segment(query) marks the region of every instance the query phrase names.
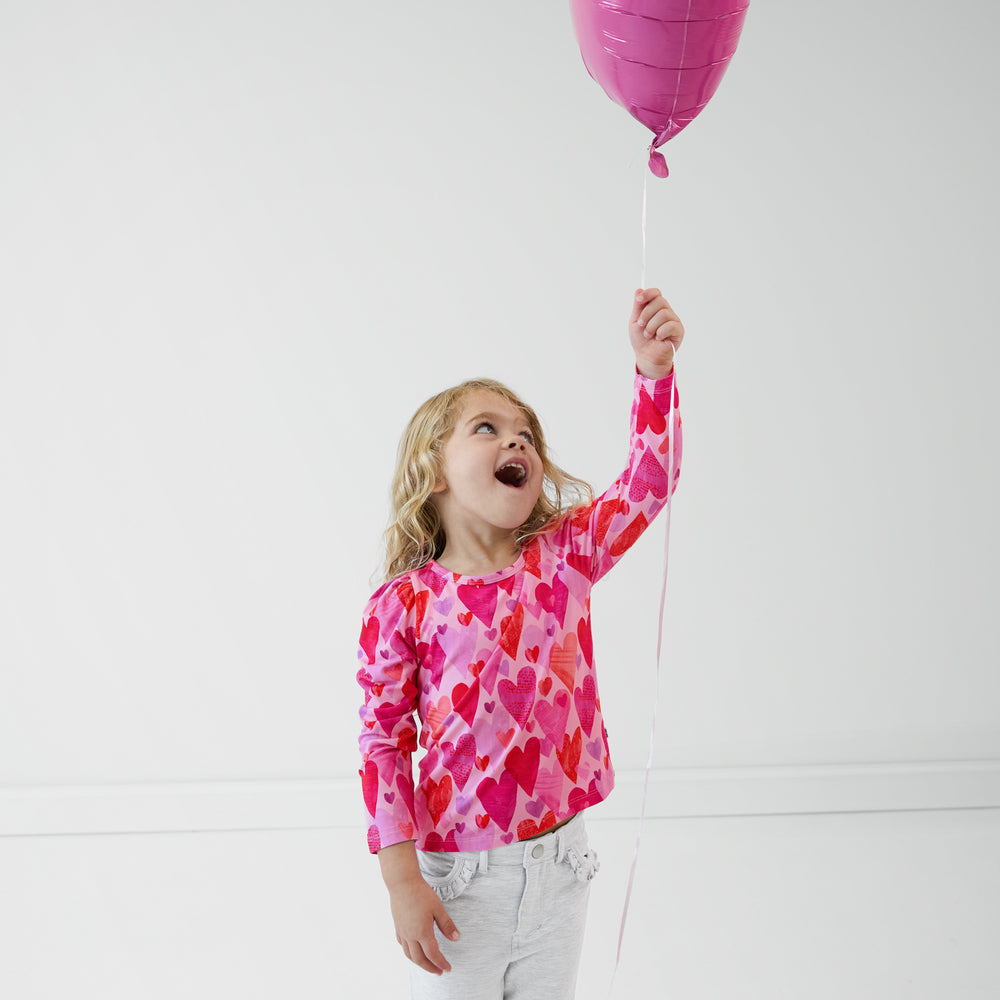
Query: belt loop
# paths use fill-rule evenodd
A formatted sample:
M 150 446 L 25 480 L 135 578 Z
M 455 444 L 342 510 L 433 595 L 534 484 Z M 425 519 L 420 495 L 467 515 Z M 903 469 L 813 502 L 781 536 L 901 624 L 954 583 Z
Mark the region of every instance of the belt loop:
M 483 850 L 479 852 L 478 868 L 481 873 L 484 873 L 488 871 L 488 858 L 489 850 Z
M 566 827 L 563 827 L 556 831 L 557 840 L 556 863 L 559 864 L 565 859 L 566 851 L 566 842 L 565 833 Z

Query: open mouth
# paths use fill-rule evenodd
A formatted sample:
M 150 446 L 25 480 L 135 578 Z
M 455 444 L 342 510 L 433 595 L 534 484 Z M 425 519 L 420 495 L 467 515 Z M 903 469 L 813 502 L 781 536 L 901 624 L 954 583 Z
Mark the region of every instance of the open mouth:
M 523 486 L 528 477 L 528 471 L 526 466 L 519 461 L 509 461 L 502 466 L 495 473 L 495 478 L 500 482 L 505 485 L 517 488 Z

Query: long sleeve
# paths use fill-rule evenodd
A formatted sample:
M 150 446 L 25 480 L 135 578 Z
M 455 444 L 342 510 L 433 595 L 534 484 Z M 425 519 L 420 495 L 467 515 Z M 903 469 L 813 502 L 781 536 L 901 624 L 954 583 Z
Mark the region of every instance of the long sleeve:
M 566 542 L 573 551 L 573 565 L 595 583 L 610 570 L 651 523 L 676 488 L 680 472 L 682 440 L 679 400 L 672 373 L 659 380 L 647 379 L 636 371 L 634 397 L 631 411 L 629 461 L 624 471 L 602 495 L 576 513 L 564 528 Z
M 356 677 L 364 693 L 364 703 L 359 713 L 363 726 L 359 742 L 362 758 L 361 778 L 365 803 L 369 817 L 368 844 L 373 853 L 391 844 L 416 838 L 412 755 L 417 746 L 417 728 L 414 716 L 418 703 L 416 643 L 414 629 L 405 622 L 415 602 L 405 600 L 413 597 L 412 586 L 396 581 L 379 590 L 371 599 L 363 615 L 359 649 L 360 668 Z

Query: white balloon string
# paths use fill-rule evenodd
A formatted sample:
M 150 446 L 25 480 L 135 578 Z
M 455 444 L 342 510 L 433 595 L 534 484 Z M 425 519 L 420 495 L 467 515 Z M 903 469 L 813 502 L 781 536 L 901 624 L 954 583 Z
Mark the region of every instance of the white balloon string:
M 639 855 L 642 827 L 645 815 L 648 796 L 649 781 L 653 763 L 657 710 L 659 699 L 661 654 L 663 645 L 663 632 L 666 588 L 668 573 L 672 494 L 674 483 L 675 429 L 674 420 L 675 390 L 672 386 L 668 417 L 669 438 L 668 443 L 668 488 L 665 509 L 665 525 L 663 575 L 659 608 L 653 705 L 648 754 L 644 777 L 639 819 L 633 856 L 628 880 L 619 933 L 616 959 L 609 990 L 609 998 L 613 991 L 615 978 L 619 967 L 626 924 Z M 676 374 L 676 361 L 673 368 Z
M 646 232 L 647 198 L 648 173 L 644 168 L 643 173 L 643 196 L 641 222 L 642 250 L 641 275 L 640 287 L 644 289 L 646 284 Z

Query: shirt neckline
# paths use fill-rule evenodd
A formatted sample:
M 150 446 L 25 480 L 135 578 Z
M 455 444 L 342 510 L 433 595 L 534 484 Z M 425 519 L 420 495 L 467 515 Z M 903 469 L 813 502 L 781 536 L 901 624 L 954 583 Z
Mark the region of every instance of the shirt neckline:
M 494 584 L 506 579 L 523 570 L 525 561 L 525 551 L 527 547 L 535 543 L 535 538 L 523 545 L 519 556 L 510 566 L 486 575 L 469 575 L 456 573 L 444 567 L 432 559 L 425 566 L 437 575 L 453 581 L 457 584 L 470 586 Z

